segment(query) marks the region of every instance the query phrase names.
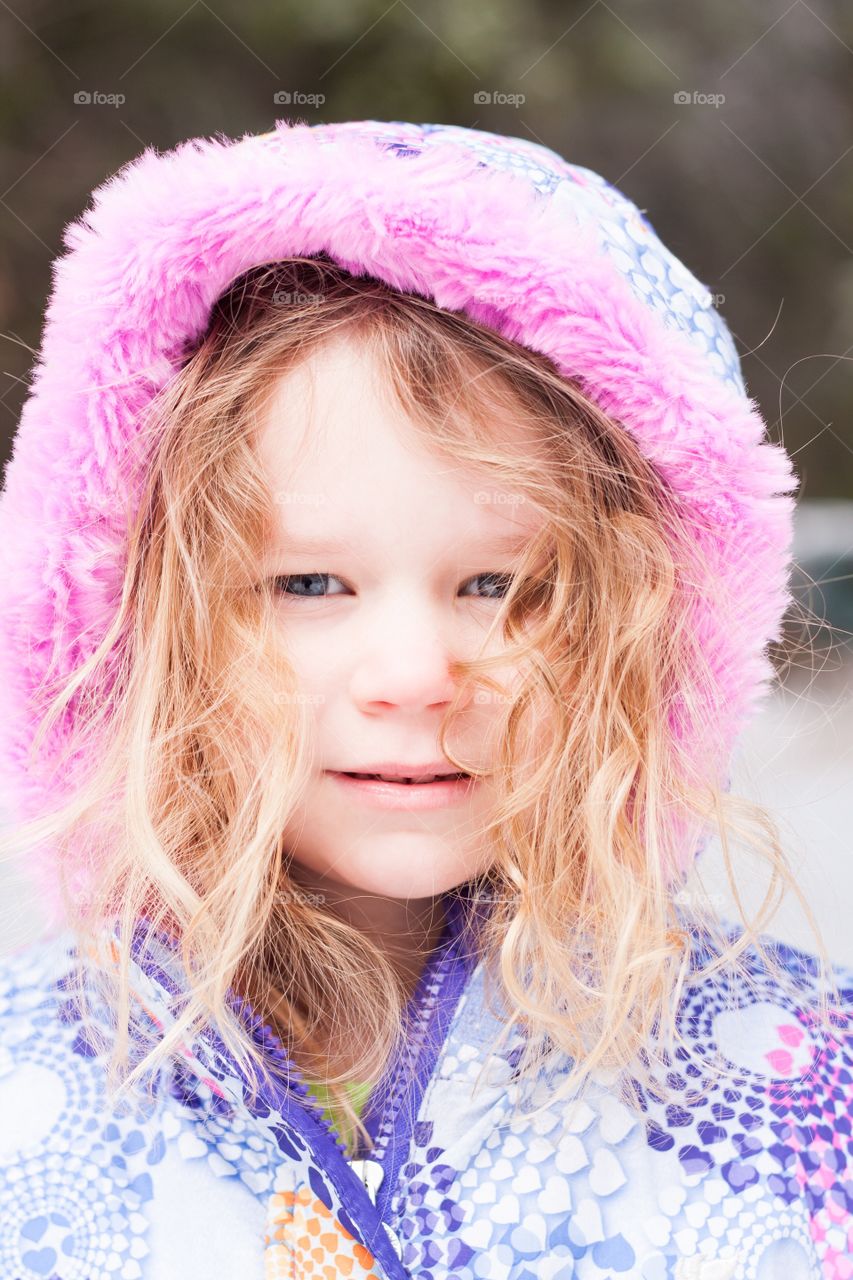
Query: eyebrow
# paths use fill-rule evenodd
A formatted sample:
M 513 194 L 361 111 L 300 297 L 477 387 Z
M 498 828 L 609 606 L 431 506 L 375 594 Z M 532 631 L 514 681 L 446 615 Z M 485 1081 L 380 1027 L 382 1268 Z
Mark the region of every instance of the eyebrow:
M 276 551 L 280 553 L 289 552 L 302 552 L 310 554 L 337 553 L 353 549 L 353 539 L 329 535 L 302 536 L 298 534 L 288 535 L 277 544 Z M 528 532 L 483 534 L 471 539 L 467 544 L 473 548 L 512 551 L 518 550 L 531 542 L 534 535 Z

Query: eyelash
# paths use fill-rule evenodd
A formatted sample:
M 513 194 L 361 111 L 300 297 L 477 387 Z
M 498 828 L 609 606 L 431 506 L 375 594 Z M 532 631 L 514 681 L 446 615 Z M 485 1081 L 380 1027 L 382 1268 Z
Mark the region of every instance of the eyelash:
M 293 595 L 285 590 L 281 585 L 302 579 L 320 578 L 335 579 L 339 582 L 343 580 L 327 573 L 312 572 L 292 575 L 279 575 L 273 579 L 275 590 L 280 594 L 284 596 L 290 595 L 292 599 L 324 599 L 333 598 L 326 592 L 313 595 Z M 502 580 L 506 585 L 508 590 L 514 578 L 510 575 L 493 572 L 475 575 L 466 581 L 471 582 L 489 578 Z M 485 599 L 500 599 L 500 596 L 492 596 Z M 344 593 L 332 593 L 339 595 Z

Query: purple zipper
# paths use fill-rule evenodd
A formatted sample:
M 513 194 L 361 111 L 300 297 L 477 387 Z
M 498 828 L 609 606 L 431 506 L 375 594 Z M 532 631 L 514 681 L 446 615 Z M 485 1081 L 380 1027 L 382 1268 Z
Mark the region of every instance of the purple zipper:
M 458 963 L 457 955 L 463 922 L 459 900 L 451 897 L 447 905 L 447 917 L 443 931 L 422 972 L 404 1012 L 404 1019 L 409 1030 L 403 1041 L 402 1051 L 389 1062 L 384 1075 L 371 1092 L 362 1117 L 375 1147 L 369 1152 L 363 1146 L 353 1158 L 369 1157 L 381 1163 L 394 1129 L 394 1121 L 405 1098 L 407 1080 L 415 1078 L 420 1096 L 429 1078 L 436 1055 L 424 1053 L 424 1044 L 432 1015 L 442 990 Z M 229 1004 L 272 1060 L 285 1071 L 286 1085 L 312 1113 L 323 1131 L 347 1160 L 346 1145 L 338 1133 L 333 1121 L 327 1118 L 319 1101 L 312 1095 L 302 1072 L 293 1062 L 279 1038 L 245 998 L 229 992 Z M 443 1034 L 437 1046 L 443 1043 Z
M 248 1003 L 229 989 L 226 998 L 227 1003 L 253 1034 L 258 1034 L 274 1059 L 287 1069 L 287 1079 L 280 1081 L 274 1077 L 255 1080 L 255 1103 L 249 1101 L 249 1085 L 215 1027 L 208 1025 L 199 1039 L 240 1083 L 242 1105 L 255 1117 L 281 1116 L 292 1132 L 298 1134 L 322 1171 L 322 1177 L 334 1187 L 341 1203 L 338 1220 L 364 1246 L 383 1269 L 387 1280 L 410 1280 L 366 1186 L 348 1162 L 334 1128 L 323 1118 L 316 1101 L 308 1098 L 305 1085 L 278 1038 L 249 1007 Z M 148 938 L 153 937 L 169 950 L 175 951 L 180 943 L 173 936 L 137 922 L 132 932 L 131 953 L 144 972 L 155 980 L 173 997 L 180 999 L 187 994 L 147 949 Z M 193 1105 L 192 1085 L 186 1085 L 183 1065 L 178 1061 L 172 1087 L 178 1089 L 186 1105 Z M 275 1123 L 272 1133 L 284 1157 L 293 1147 L 285 1129 Z M 232 1106 L 234 1099 L 230 1092 L 224 1096 L 216 1083 L 214 1090 Z M 213 1097 L 214 1110 L 221 1106 L 220 1098 Z M 211 1066 L 216 1077 L 216 1061 Z M 322 1194 L 315 1185 L 315 1193 Z
M 412 1135 L 425 1090 L 434 1071 L 438 1055 L 445 1041 L 450 1022 L 475 962 L 475 948 L 462 945 L 472 941 L 472 933 L 464 928 L 463 903 L 452 894 L 448 900 L 445 928 L 421 975 L 414 993 L 406 1008 L 404 1019 L 408 1032 L 385 1074 L 371 1093 L 362 1118 L 374 1144 L 373 1152 L 360 1152 L 381 1165 L 384 1174 L 376 1196 L 376 1208 L 383 1221 L 387 1221 L 390 1204 L 396 1190 L 401 1168 L 408 1156 Z
M 368 1206 L 378 1221 L 366 1237 L 351 1221 L 347 1224 L 392 1276 L 400 1273 L 400 1263 L 387 1236 L 386 1217 L 409 1149 L 416 1118 L 459 999 L 477 960 L 476 917 L 480 903 L 466 922 L 466 904 L 454 893 L 447 898 L 447 915 L 442 935 L 428 960 L 403 1014 L 407 1032 L 381 1079 L 371 1092 L 362 1118 L 374 1144 L 372 1152 L 363 1148 L 350 1157 L 333 1121 L 325 1115 L 319 1101 L 311 1095 L 300 1070 L 296 1067 L 279 1038 L 245 998 L 229 989 L 225 1001 L 281 1072 L 281 1077 L 273 1076 L 274 1093 L 258 1088 L 264 1103 L 288 1119 L 298 1131 L 312 1125 L 317 1129 L 310 1145 L 323 1164 L 324 1174 L 334 1181 L 343 1202 L 352 1194 L 359 1221 L 364 1221 Z M 349 1160 L 367 1157 L 384 1170 L 375 1203 Z M 135 930 L 131 949 L 150 975 L 152 971 L 173 995 L 178 993 L 172 978 L 147 956 L 139 956 L 143 940 Z M 218 1053 L 236 1070 L 226 1046 L 213 1028 L 208 1029 Z M 174 949 L 176 941 L 159 932 L 155 935 Z M 335 1172 L 336 1158 L 342 1161 L 347 1175 Z M 351 1190 L 353 1179 L 358 1191 Z
M 302 1074 L 292 1061 L 280 1040 L 274 1032 L 253 1009 L 247 1000 L 229 992 L 229 1005 L 251 1033 L 254 1039 L 262 1045 L 265 1053 L 279 1066 L 287 1069 L 286 1088 L 295 1093 L 302 1103 L 311 1113 L 326 1136 L 346 1158 L 346 1146 L 332 1122 L 327 1117 L 317 1101 L 311 1094 Z

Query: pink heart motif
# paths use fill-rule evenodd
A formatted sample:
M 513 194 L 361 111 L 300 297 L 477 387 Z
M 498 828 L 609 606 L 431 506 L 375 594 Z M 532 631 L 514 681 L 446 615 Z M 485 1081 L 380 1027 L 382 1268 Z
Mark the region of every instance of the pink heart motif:
M 768 1052 L 765 1056 L 775 1074 L 782 1076 L 787 1076 L 794 1073 L 794 1055 L 786 1049 L 779 1048 Z M 805 1034 L 802 1028 L 793 1024 L 778 1024 L 776 1030 L 780 1041 L 784 1044 L 796 1049 L 802 1043 Z

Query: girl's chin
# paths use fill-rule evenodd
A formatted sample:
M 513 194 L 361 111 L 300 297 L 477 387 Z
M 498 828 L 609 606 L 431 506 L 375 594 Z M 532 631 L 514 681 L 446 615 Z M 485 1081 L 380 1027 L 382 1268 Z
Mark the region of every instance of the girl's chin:
M 376 850 L 363 865 L 351 864 L 349 877 L 345 880 L 335 877 L 332 871 L 293 865 L 291 876 L 298 892 L 314 905 L 322 905 L 324 899 L 329 902 L 342 898 L 356 896 L 415 903 L 420 900 L 426 903 L 463 884 L 477 871 L 461 869 L 456 865 L 447 867 L 445 875 L 436 875 L 440 850 L 425 850 L 416 856 L 419 866 L 412 866 L 413 853 L 401 860 L 399 850 L 389 849 L 385 856 Z

